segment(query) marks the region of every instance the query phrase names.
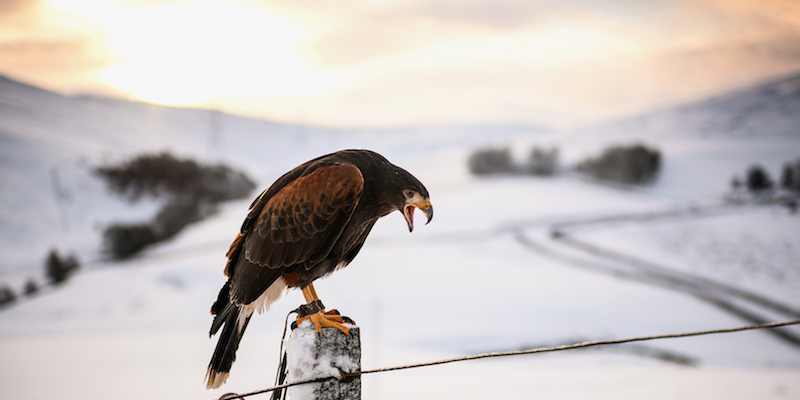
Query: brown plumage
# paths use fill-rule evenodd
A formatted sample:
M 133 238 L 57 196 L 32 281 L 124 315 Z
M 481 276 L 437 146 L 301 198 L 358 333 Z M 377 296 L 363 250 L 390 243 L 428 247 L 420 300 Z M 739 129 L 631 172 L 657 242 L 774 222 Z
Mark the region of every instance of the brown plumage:
M 212 337 L 222 326 L 222 333 L 209 366 L 206 378 L 208 388 L 220 387 L 226 380 L 242 335 L 254 311 L 263 311 L 288 288 L 302 288 L 308 302 L 317 300 L 312 282 L 345 266 L 356 256 L 377 219 L 397 210 L 404 214 L 409 230 L 413 230 L 413 214 L 416 207 L 420 209 L 431 219 L 433 212 L 427 190 L 420 182 L 405 170 L 392 164 L 379 154 L 366 150 L 344 150 L 311 160 L 286 173 L 255 199 L 241 228 L 229 249 L 225 274 L 228 278 L 211 310 L 215 317 L 211 329 Z M 333 326 L 347 331 L 336 323 L 337 319 L 319 314 L 313 321 L 318 326 Z

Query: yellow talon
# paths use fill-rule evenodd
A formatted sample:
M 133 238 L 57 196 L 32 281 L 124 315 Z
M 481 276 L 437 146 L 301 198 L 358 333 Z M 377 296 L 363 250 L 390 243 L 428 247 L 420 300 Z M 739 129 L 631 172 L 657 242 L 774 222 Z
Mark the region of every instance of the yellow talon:
M 342 317 L 338 315 L 326 313 L 320 311 L 308 316 L 302 317 L 297 319 L 298 325 L 308 319 L 310 319 L 315 326 L 317 333 L 320 333 L 322 328 L 325 327 L 335 328 L 340 330 L 347 335 L 349 335 L 349 329 L 342 324 L 344 321 Z
M 323 310 L 317 312 L 297 319 L 297 323 L 298 325 L 308 319 L 310 319 L 315 326 L 317 333 L 320 333 L 322 327 L 329 327 L 338 329 L 347 335 L 349 335 L 349 329 L 341 324 L 345 321 L 343 319 L 335 309 L 326 312 Z M 319 299 L 313 286 L 313 284 L 310 284 L 302 288 L 303 293 L 306 300 L 307 304 L 311 304 Z

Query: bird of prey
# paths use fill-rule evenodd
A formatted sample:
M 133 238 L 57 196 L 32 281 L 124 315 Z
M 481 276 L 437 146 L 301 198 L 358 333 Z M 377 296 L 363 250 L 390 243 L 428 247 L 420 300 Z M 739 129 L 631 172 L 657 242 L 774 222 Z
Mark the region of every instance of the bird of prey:
M 381 155 L 368 150 L 344 150 L 313 159 L 284 174 L 254 200 L 245 219 L 228 252 L 225 274 L 228 278 L 211 309 L 214 318 L 210 332 L 211 337 L 223 328 L 206 374 L 207 388 L 217 388 L 227 380 L 239 343 L 252 315 L 257 310 L 262 313 L 288 289 L 301 288 L 308 305 L 317 307 L 307 318 L 315 324 L 318 332 L 323 327 L 335 327 L 348 334 L 340 316 L 322 309 L 313 285 L 315 280 L 346 266 L 357 255 L 376 221 L 397 209 L 403 214 L 410 232 L 414 229 L 414 211 L 419 208 L 431 221 L 433 210 L 426 187 L 407 171 L 391 163 Z

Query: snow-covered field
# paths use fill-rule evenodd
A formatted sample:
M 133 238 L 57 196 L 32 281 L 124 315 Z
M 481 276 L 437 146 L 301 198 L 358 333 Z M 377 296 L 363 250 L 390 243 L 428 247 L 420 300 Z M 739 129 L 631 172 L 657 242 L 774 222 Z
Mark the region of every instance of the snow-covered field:
M 709 303 L 668 288 L 622 279 L 588 268 L 577 268 L 551 252 L 599 263 L 608 262 L 553 241 L 549 229 L 556 223 L 596 219 L 603 216 L 665 211 L 718 201 L 732 176 L 756 161 L 771 167 L 800 156 L 800 145 L 791 139 L 654 139 L 665 155 L 662 181 L 641 191 L 609 188 L 567 176 L 545 179 L 526 177 L 475 179 L 466 172 L 465 159 L 474 146 L 500 143 L 559 145 L 566 160 L 597 151 L 614 140 L 602 137 L 560 135 L 511 129 L 493 134 L 488 127 L 481 135 L 467 130 L 402 130 L 387 132 L 254 131 L 237 128 L 258 126 L 230 123 L 212 160 L 231 161 L 251 173 L 262 187 L 303 160 L 339 148 L 364 147 L 378 151 L 416 175 L 428 187 L 437 214 L 433 221 L 409 234 L 399 213 L 381 219 L 354 263 L 315 285 L 325 304 L 356 320 L 362 331 L 363 368 L 375 368 L 485 352 L 527 348 L 583 341 L 733 327 L 749 323 Z M 91 226 L 114 214 L 133 219 L 115 198 L 104 196 L 78 159 L 90 166 L 103 155 L 68 147 L 59 165 L 73 165 L 60 182 L 76 196 L 65 213 L 71 225 L 65 241 L 91 262 L 61 288 L 49 288 L 0 312 L 0 398 L 58 399 L 213 399 L 227 392 L 248 392 L 273 385 L 285 315 L 304 300 L 299 292 L 289 293 L 267 313 L 252 318 L 227 385 L 208 392 L 202 380 L 217 338 L 207 337 L 211 319 L 208 310 L 223 282 L 224 255 L 251 200 L 226 203 L 217 215 L 189 227 L 171 241 L 148 250 L 140 257 L 121 263 L 105 263 L 96 255 L 99 235 Z M 730 334 L 647 342 L 640 345 L 485 360 L 364 376 L 364 399 L 518 398 L 567 399 L 800 399 L 800 348 L 761 330 Z M 617 224 L 573 225 L 569 234 L 593 244 L 671 268 L 718 280 L 798 307 L 800 217 L 783 209 L 744 207 L 710 215 Z M 37 272 L 44 253 L 26 254 L 23 243 L 3 241 L 3 250 L 14 257 L 5 260 L 0 282 L 16 283 Z M 153 146 L 202 156 L 207 150 L 169 136 L 168 145 Z M 58 232 L 37 236 L 36 250 L 57 244 Z M 103 147 L 113 159 L 131 151 L 108 144 Z M 548 251 L 536 251 L 520 242 L 521 235 Z M 653 354 L 667 354 L 688 363 L 671 362 Z M 134 213 L 148 214 L 152 205 L 142 204 Z M 769 313 L 773 320 L 793 319 Z M 800 336 L 797 326 L 786 330 Z

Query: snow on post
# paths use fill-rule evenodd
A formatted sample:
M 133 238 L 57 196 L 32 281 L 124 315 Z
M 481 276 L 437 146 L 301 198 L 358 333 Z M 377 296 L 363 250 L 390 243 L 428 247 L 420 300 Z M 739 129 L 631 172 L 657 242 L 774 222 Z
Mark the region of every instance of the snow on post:
M 287 382 L 295 382 L 318 378 L 334 376 L 342 378 L 344 373 L 360 371 L 361 349 L 359 330 L 355 325 L 345 324 L 350 330 L 348 336 L 336 328 L 325 328 L 318 334 L 310 321 L 305 321 L 294 329 L 287 344 Z M 361 383 L 360 376 L 345 381 L 339 380 L 327 380 L 323 382 L 293 386 L 288 389 L 288 397 L 292 400 L 361 400 Z

